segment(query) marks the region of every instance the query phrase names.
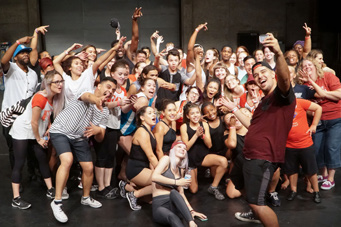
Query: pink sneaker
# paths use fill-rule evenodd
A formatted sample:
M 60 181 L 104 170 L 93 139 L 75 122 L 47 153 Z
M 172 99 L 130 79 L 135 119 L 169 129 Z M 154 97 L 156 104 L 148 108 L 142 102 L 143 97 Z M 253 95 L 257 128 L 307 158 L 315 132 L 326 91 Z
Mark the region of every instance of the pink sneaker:
M 335 181 L 332 182 L 328 180 L 326 180 L 326 181 L 322 183 L 321 188 L 321 189 L 325 190 L 329 190 L 335 186 Z
M 317 176 L 318 180 L 318 183 L 322 183 L 326 181 L 328 178 L 328 176 L 319 175 Z

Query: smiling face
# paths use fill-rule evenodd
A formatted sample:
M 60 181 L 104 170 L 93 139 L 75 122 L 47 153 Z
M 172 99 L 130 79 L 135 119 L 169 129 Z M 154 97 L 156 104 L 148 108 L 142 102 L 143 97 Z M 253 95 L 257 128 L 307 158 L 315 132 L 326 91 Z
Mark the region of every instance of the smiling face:
M 225 84 L 229 90 L 233 90 L 234 89 L 239 85 L 239 81 L 237 80 L 236 76 L 230 74 L 230 75 L 227 76 L 225 80 Z
M 162 113 L 164 117 L 165 118 L 169 121 L 174 121 L 176 117 L 176 107 L 174 103 L 170 103 L 166 106 L 165 110 L 162 111 Z
M 145 78 L 150 78 L 156 81 L 158 77 L 158 71 L 156 70 L 150 70 L 147 75 L 144 75 Z
M 242 128 L 243 126 L 242 124 L 234 114 L 230 113 L 229 113 L 225 115 L 224 120 L 226 126 L 229 127 L 230 127 L 231 124 L 230 123 L 232 118 L 235 119 L 236 123 L 235 122 L 235 126 L 237 130 Z
M 190 108 L 187 115 L 186 116 L 191 122 L 195 124 L 199 123 L 200 119 L 201 119 L 201 115 L 199 107 L 192 107 L 194 108 Z
M 219 89 L 219 84 L 214 81 L 211 82 L 207 85 L 206 94 L 209 99 L 215 98 L 213 97 L 218 93 Z
M 111 76 L 117 81 L 117 85 L 120 86 L 122 86 L 126 81 L 128 77 L 128 73 L 125 67 L 117 67 L 115 71 L 111 73 Z
M 275 75 L 274 71 L 264 66 L 260 65 L 261 66 L 255 67 L 253 75 L 256 83 L 265 94 L 267 94 L 274 89 L 274 86 L 276 86 L 275 79 Z
M 248 55 L 247 54 L 246 52 L 241 52 L 238 56 L 238 60 L 239 66 L 244 66 L 244 60 L 243 62 L 244 58 Z
M 192 103 L 196 103 L 198 100 L 200 95 L 197 89 L 196 88 L 192 88 L 187 94 L 187 101 Z
M 203 110 L 203 113 L 206 119 L 208 119 L 210 121 L 215 121 L 213 120 L 217 119 L 217 110 L 215 106 L 211 104 L 206 106 L 205 106 Z
M 216 68 L 214 72 L 214 74 L 219 80 L 223 81 L 227 75 L 227 72 L 225 68 L 221 67 L 222 68 Z
M 148 99 L 152 99 L 154 96 L 156 89 L 156 84 L 154 80 L 152 79 L 147 79 L 147 81 L 145 81 L 143 86 L 141 87 L 141 91 L 146 95 Z
M 302 64 L 302 68 L 314 82 L 315 81 L 317 80 L 317 73 L 315 65 L 309 60 L 303 60 Z
M 231 58 L 230 56 L 229 62 L 230 64 L 235 65 L 237 61 L 237 57 L 235 53 L 232 53 Z
M 274 57 L 274 53 L 270 51 L 271 50 L 267 47 L 265 48 L 264 49 L 264 53 L 265 59 L 269 61 L 273 59 Z
M 245 69 L 246 70 L 248 75 L 251 75 L 252 73 L 252 69 L 253 65 L 257 62 L 252 58 L 250 58 L 246 60 L 244 65 Z
M 288 53 L 286 57 L 288 60 L 288 64 L 292 66 L 296 66 L 296 65 L 298 62 L 299 56 L 298 56 L 296 51 L 291 50 L 289 51 L 288 52 Z
M 179 158 L 181 160 L 185 158 L 187 153 L 186 146 L 185 144 L 178 144 L 173 147 L 174 151 L 175 157 Z

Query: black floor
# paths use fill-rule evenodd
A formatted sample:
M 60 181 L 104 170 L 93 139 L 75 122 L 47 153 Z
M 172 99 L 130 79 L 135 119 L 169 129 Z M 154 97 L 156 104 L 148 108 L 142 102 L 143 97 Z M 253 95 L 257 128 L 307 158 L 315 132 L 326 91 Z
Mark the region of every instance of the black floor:
M 0 139 L 0 164 L 1 168 L 0 175 L 1 184 L 0 191 L 0 226 L 62 226 L 54 218 L 50 206 L 51 200 L 45 196 L 46 190 L 45 186 L 39 181 L 28 181 L 25 167 L 23 180 L 24 192 L 20 195 L 33 205 L 29 210 L 19 210 L 11 206 L 12 192 L 10 178 L 11 173 L 10 169 L 6 143 L 1 132 Z M 153 223 L 151 205 L 147 204 L 142 204 L 142 210 L 138 211 L 132 211 L 129 207 L 127 200 L 120 198 L 112 200 L 100 200 L 104 206 L 99 209 L 94 209 L 80 204 L 81 190 L 77 188 L 77 183 L 74 181 L 69 181 L 69 190 L 70 198 L 63 202 L 64 210 L 69 218 L 67 226 L 104 226 L 159 226 Z M 299 196 L 293 201 L 289 202 L 285 198 L 289 191 L 280 191 L 279 196 L 282 202 L 281 207 L 272 207 L 279 219 L 280 226 L 341 226 L 341 185 L 341 172 L 338 170 L 336 174 L 336 185 L 331 191 L 321 191 L 322 200 L 322 204 L 315 204 L 311 198 L 311 194 L 304 192 L 304 185 L 301 178 L 299 182 Z M 209 220 L 207 222 L 195 221 L 200 226 L 261 226 L 258 224 L 246 223 L 238 221 L 234 216 L 235 212 L 248 210 L 247 203 L 242 199 L 226 199 L 222 201 L 218 201 L 206 191 L 210 183 L 211 179 L 199 178 L 199 191 L 195 196 L 187 192 L 187 197 L 194 209 L 207 215 Z

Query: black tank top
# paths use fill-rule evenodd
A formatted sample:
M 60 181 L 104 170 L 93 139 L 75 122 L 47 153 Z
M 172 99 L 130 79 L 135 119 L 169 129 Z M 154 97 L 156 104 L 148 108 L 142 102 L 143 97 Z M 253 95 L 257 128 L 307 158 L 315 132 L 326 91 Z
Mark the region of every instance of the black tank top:
M 141 161 L 148 163 L 149 163 L 149 159 L 148 158 L 143 150 L 140 145 L 138 145 L 132 144 L 132 145 L 130 153 L 130 159 L 133 159 Z M 156 155 L 156 140 L 149 131 L 144 125 L 140 126 L 145 129 L 148 133 L 150 136 L 150 141 L 154 155 Z
M 165 135 L 164 136 L 163 141 L 163 145 L 162 147 L 163 153 L 168 155 L 170 150 L 173 143 L 176 139 L 176 133 L 174 129 L 172 128 L 162 120 L 160 121 L 162 122 L 169 127 L 169 129 Z
M 212 147 L 210 148 L 210 152 L 213 153 L 217 153 L 226 149 L 226 147 L 224 141 L 224 135 L 225 127 L 221 119 L 219 117 L 219 123 L 218 127 L 214 128 L 213 129 L 210 125 L 209 127 L 212 143 Z

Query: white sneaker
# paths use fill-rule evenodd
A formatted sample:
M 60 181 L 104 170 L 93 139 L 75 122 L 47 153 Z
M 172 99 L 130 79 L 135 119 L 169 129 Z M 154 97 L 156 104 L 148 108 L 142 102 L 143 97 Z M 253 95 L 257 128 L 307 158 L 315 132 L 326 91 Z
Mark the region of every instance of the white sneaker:
M 102 207 L 102 205 L 99 201 L 92 199 L 94 198 L 89 197 L 88 196 L 85 200 L 82 196 L 81 200 L 81 204 L 83 205 L 87 205 L 93 208 L 98 208 Z
M 67 216 L 62 209 L 62 204 L 55 204 L 54 200 L 53 200 L 50 205 L 51 205 L 52 210 L 55 218 L 56 220 L 62 223 L 66 223 L 68 221 L 68 217 Z
M 69 195 L 67 191 L 67 187 L 65 187 L 62 192 L 62 198 L 63 200 L 67 200 L 69 197 Z

